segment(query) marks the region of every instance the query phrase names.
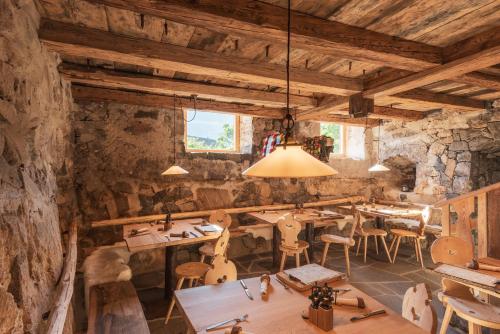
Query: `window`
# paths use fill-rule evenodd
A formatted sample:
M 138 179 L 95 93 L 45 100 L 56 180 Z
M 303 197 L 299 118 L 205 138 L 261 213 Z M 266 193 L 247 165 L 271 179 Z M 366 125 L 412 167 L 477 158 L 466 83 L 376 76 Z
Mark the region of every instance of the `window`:
M 334 138 L 334 147 L 333 154 L 340 157 L 348 157 L 354 159 L 361 160 L 365 160 L 365 130 L 363 127 L 355 126 L 350 126 L 333 123 L 320 123 L 320 134 Z
M 320 135 L 324 135 L 330 137 L 334 139 L 334 145 L 333 154 L 338 155 L 345 155 L 346 130 L 346 126 L 334 123 L 320 123 Z
M 212 112 L 204 112 L 188 109 L 185 113 L 185 131 L 184 131 L 186 150 L 189 152 L 238 152 L 240 148 L 239 138 L 240 126 L 240 121 L 239 116 L 233 114 Z

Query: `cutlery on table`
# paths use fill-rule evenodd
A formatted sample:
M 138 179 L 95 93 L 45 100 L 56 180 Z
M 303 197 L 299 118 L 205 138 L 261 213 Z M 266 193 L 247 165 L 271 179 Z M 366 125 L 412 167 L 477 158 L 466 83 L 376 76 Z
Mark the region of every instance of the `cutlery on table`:
M 215 330 L 216 329 L 229 323 L 234 321 L 234 322 L 238 323 L 246 321 L 248 317 L 248 314 L 246 314 L 242 316 L 241 317 L 227 320 L 216 323 L 207 327 L 206 330 L 207 331 Z
M 289 290 L 290 292 L 290 287 L 280 280 L 277 278 L 275 277 L 273 278 L 283 286 L 285 290 Z
M 364 315 L 352 317 L 350 320 L 354 322 L 355 321 L 361 320 L 364 319 L 377 315 L 381 314 L 385 314 L 387 312 L 383 309 L 379 309 L 381 310 L 378 310 L 363 314 Z
M 246 284 L 243 280 L 240 280 L 240 284 L 241 284 L 245 292 L 245 293 L 250 300 L 253 300 L 253 297 Z
M 198 235 L 191 231 L 189 232 L 193 237 L 198 238 L 199 236 Z

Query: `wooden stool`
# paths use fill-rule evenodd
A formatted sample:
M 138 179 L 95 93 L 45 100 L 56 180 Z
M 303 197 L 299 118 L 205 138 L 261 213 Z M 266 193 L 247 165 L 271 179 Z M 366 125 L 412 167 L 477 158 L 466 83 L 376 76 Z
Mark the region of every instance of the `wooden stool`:
M 321 266 L 324 266 L 326 258 L 330 244 L 338 244 L 343 245 L 346 263 L 346 267 L 347 275 L 350 276 L 350 269 L 349 248 L 355 245 L 355 241 L 353 237 L 360 219 L 359 214 L 360 213 L 356 213 L 352 216 L 347 216 L 341 221 L 350 221 L 352 225 L 351 226 L 351 230 L 348 237 L 338 236 L 339 235 L 325 234 L 321 235 L 320 239 L 325 243 L 321 262 Z
M 403 299 L 402 312 L 403 317 L 429 333 L 435 334 L 437 327 L 437 315 L 431 304 L 432 296 L 429 289 L 425 283 L 421 283 L 408 289 L 405 294 Z
M 225 229 L 229 228 L 232 222 L 231 216 L 223 210 L 217 210 L 213 211 L 209 218 L 209 224 L 217 225 Z M 212 258 L 215 256 L 214 251 L 214 243 L 208 242 L 199 248 L 199 252 L 201 256 L 200 262 L 204 262 L 206 257 L 210 257 Z
M 420 240 L 425 240 L 425 234 L 424 236 L 425 227 L 428 222 L 430 218 L 430 207 L 426 207 L 422 212 L 422 217 L 421 217 L 419 226 L 417 231 L 413 231 L 401 229 L 391 229 L 391 233 L 394 237 L 388 252 L 392 251 L 394 245 L 396 245 L 394 251 L 392 262 L 394 263 L 396 258 L 402 236 L 414 240 L 414 244 L 416 257 L 422 268 L 424 268 L 424 264 L 423 260 L 421 247 Z
M 387 236 L 387 232 L 385 230 L 373 228 L 366 228 L 368 229 L 363 228 L 363 224 L 366 222 L 366 218 L 364 217 L 358 212 L 360 217 L 355 234 L 359 236 L 357 249 L 356 252 L 356 257 L 359 253 L 362 238 L 364 242 L 364 263 L 366 263 L 367 249 L 368 237 L 373 236 L 374 238 L 376 249 L 376 253 L 379 254 L 377 237 L 378 239 L 378 236 L 381 240 L 388 259 L 391 264 L 392 262 L 386 242 L 385 237 Z
M 189 262 L 180 265 L 175 269 L 178 280 L 176 286 L 176 290 L 180 290 L 185 280 L 188 279 L 189 281 L 189 287 L 191 287 L 194 280 L 198 280 L 204 276 L 208 271 L 210 269 L 210 265 L 204 263 L 198 262 Z M 174 307 L 175 303 L 175 299 L 173 296 L 166 315 L 165 326 L 168 322 Z
M 289 256 L 295 256 L 296 262 L 296 266 L 299 267 L 300 265 L 300 254 L 304 253 L 307 265 L 310 263 L 309 257 L 307 251 L 309 245 L 306 241 L 298 240 L 298 235 L 301 230 L 301 224 L 294 219 L 293 215 L 289 213 L 280 218 L 277 224 L 278 228 L 281 233 L 281 243 L 279 248 L 282 253 L 279 271 L 283 271 L 286 259 Z
M 449 325 L 450 320 L 454 311 L 460 317 L 468 322 L 469 334 L 477 334 L 481 333 L 481 327 L 500 330 L 500 307 L 495 306 L 477 301 L 467 300 L 448 296 L 446 310 L 443 319 L 440 334 L 445 334 Z

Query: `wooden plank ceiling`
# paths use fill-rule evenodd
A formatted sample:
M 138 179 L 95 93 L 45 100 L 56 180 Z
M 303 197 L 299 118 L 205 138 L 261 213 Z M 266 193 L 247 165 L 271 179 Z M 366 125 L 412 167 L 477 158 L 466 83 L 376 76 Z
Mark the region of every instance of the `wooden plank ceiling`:
M 281 117 L 285 100 L 286 18 L 287 0 L 236 1 L 208 0 L 193 1 L 185 0 L 41 0 L 45 18 L 40 27 L 40 38 L 53 50 L 60 53 L 64 61 L 60 68 L 61 73 L 75 84 L 74 93 L 79 99 L 117 101 L 157 106 L 174 94 L 186 97 L 197 94 L 204 108 L 274 118 Z M 300 120 L 346 121 L 352 124 L 378 124 L 375 120 L 349 119 L 349 96 L 356 94 L 365 99 L 374 99 L 375 105 L 369 119 L 416 120 L 437 109 L 446 109 L 466 112 L 485 109 L 489 102 L 500 97 L 500 1 L 496 0 L 376 0 L 293 0 L 291 69 L 292 103 Z

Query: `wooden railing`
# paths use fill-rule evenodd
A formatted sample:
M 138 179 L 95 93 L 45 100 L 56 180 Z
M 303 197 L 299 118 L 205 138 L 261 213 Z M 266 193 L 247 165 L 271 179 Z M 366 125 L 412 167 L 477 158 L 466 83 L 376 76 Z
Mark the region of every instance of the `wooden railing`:
M 66 257 L 65 257 L 63 269 L 60 280 L 57 287 L 56 294 L 56 298 L 48 320 L 47 334 L 61 334 L 63 331 L 69 306 L 73 294 L 74 286 L 74 282 L 77 263 L 77 223 L 75 220 L 70 226 Z
M 164 218 L 166 214 L 162 214 L 158 215 L 153 215 L 134 217 L 122 218 L 98 221 L 92 222 L 91 226 L 93 228 L 122 225 L 155 221 Z M 295 208 L 295 204 L 278 204 L 274 205 L 256 206 L 251 207 L 231 208 L 224 209 L 227 213 L 232 214 L 255 212 L 266 210 L 286 210 Z M 363 196 L 351 196 L 349 197 L 314 202 L 304 203 L 305 208 L 326 206 L 347 203 L 354 203 L 366 200 Z M 204 217 L 209 216 L 213 210 L 204 210 L 202 211 L 198 211 L 174 213 L 172 215 L 172 219 L 180 219 Z
M 480 258 L 491 256 L 496 258 L 500 257 L 500 215 L 499 211 L 500 207 L 500 182 L 459 196 L 451 199 L 443 200 L 433 206 L 442 208 L 442 236 L 454 235 L 470 242 L 473 246 L 475 243 L 472 237 L 472 230 L 477 229 L 477 256 Z M 457 215 L 457 219 L 453 228 L 450 222 L 450 208 L 452 206 Z M 473 220 L 470 215 L 475 212 L 477 213 L 477 220 Z M 477 212 L 475 208 L 477 200 Z

